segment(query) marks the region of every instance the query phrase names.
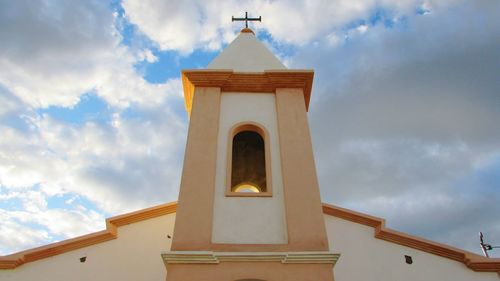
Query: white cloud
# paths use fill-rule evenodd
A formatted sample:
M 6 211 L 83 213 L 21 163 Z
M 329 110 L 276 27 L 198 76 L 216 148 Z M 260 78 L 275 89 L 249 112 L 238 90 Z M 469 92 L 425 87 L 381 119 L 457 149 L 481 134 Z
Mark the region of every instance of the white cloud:
M 16 190 L 13 191 L 5 190 L 0 194 L 0 203 L 11 202 L 17 200 L 21 202 L 21 207 L 11 203 L 11 209 L 5 210 L 0 208 L 0 219 L 3 223 L 0 226 L 0 239 L 4 242 L 0 246 L 0 252 L 7 253 L 21 250 L 27 247 L 35 247 L 49 240 L 55 240 L 78 236 L 104 228 L 104 218 L 101 214 L 80 205 L 68 205 L 64 208 L 48 208 L 47 201 L 50 196 L 36 188 L 32 189 Z
M 163 50 L 177 50 L 188 53 L 196 48 L 205 47 L 212 49 L 219 49 L 222 41 L 226 36 L 227 30 L 223 31 L 219 26 L 229 27 L 228 20 L 230 17 L 227 13 L 227 8 L 235 4 L 228 2 L 204 1 L 205 2 L 185 1 L 162 1 L 158 0 L 140 1 L 133 1 L 125 0 L 122 4 L 130 21 L 136 25 Z M 224 16 L 226 24 L 222 25 Z M 217 11 L 220 7 L 221 11 Z
M 355 29 L 361 34 L 365 33 L 368 29 L 368 26 L 364 24 L 362 25 L 360 25 Z
M 177 95 L 155 107 L 136 108 L 138 116 L 128 116 L 123 112 L 115 112 L 113 121 L 103 124 L 88 121 L 83 124 L 73 124 L 56 120 L 47 115 L 35 115 L 31 120 L 31 130 L 22 131 L 0 124 L 0 129 L 4 137 L 0 138 L 0 203 L 13 202 L 11 208 L 0 208 L 3 221 L 0 231 L 0 238 L 11 236 L 12 232 L 24 228 L 17 235 L 20 239 L 14 239 L 0 249 L 3 254 L 53 241 L 88 233 L 103 228 L 104 218 L 103 213 L 113 215 L 175 200 L 178 192 L 183 149 L 186 135 L 186 123 L 172 112 L 168 104 L 173 102 L 180 107 L 181 103 Z M 69 201 L 64 208 L 48 206 L 48 199 Z M 94 206 L 88 207 L 80 204 L 74 197 L 83 198 Z M 69 195 L 73 197 L 63 200 L 58 198 Z
M 158 61 L 158 57 L 155 56 L 150 49 L 146 49 L 139 53 L 139 60 L 143 61 L 144 60 L 150 63 L 153 63 Z
M 261 1 L 255 5 L 257 11 L 262 14 L 263 20 L 262 27 L 267 29 L 272 36 L 277 40 L 299 45 L 307 44 L 311 41 L 328 35 L 332 29 L 340 28 L 354 20 L 367 18 L 375 7 L 377 1 L 328 1 L 301 1 L 277 2 Z
M 53 195 L 70 192 L 76 192 L 92 200 L 103 210 L 110 213 L 141 207 L 146 203 L 159 203 L 161 195 L 166 198 L 175 199 L 175 191 L 178 187 L 178 179 L 180 175 L 180 165 L 185 134 L 185 124 L 181 121 L 166 108 L 160 108 L 143 113 L 149 117 L 142 119 L 115 117 L 114 125 L 100 125 L 89 121 L 81 127 L 57 121 L 46 115 L 40 116 L 34 123 L 35 129 L 28 134 L 6 127 L 2 128 L 6 137 L 0 141 L 0 177 L 0 184 L 12 188 L 26 188 L 39 184 L 44 192 Z M 131 194 L 141 194 L 141 201 Z
M 185 53 L 189 53 L 198 48 L 212 50 L 216 50 L 233 38 L 236 31 L 243 27 L 242 23 L 230 23 L 231 16 L 241 17 L 246 10 L 251 17 L 262 16 L 262 22 L 253 24 L 255 30 L 267 30 L 277 41 L 290 43 L 296 45 L 303 45 L 326 36 L 334 29 L 341 29 L 353 21 L 362 19 L 367 20 L 377 9 L 389 11 L 397 16 L 414 13 L 416 8 L 423 6 L 427 10 L 435 6 L 444 7 L 456 1 L 433 1 L 409 0 L 405 1 L 395 0 L 387 0 L 383 1 L 367 0 L 279 1 L 267 1 L 263 0 L 249 1 L 217 1 L 213 0 L 195 1 L 129 0 L 124 0 L 123 6 L 130 21 L 134 24 L 163 50 L 177 50 Z M 361 26 L 359 31 L 363 32 L 366 27 Z
M 137 55 L 130 49 L 121 45 L 122 37 L 116 29 L 115 16 L 104 1 L 78 1 L 72 2 L 60 1 L 50 4 L 46 2 L 18 1 L 14 3 L 4 3 L 0 9 L 0 31 L 2 44 L 0 46 L 0 83 L 10 92 L 32 107 L 47 107 L 52 105 L 68 107 L 76 105 L 83 93 L 94 91 L 113 106 L 125 107 L 133 103 L 156 104 L 163 99 L 171 86 L 163 84 L 149 85 L 133 67 L 135 61 L 145 59 L 149 62 L 153 62 L 157 59 L 149 49 L 139 51 Z
M 0 209 L 0 219 L 2 222 L 0 225 L 0 239 L 2 242 L 0 245 L 0 253 L 5 254 L 10 253 L 24 249 L 26 247 L 38 245 L 50 239 L 50 237 L 47 231 L 42 229 L 34 229 L 26 227 L 26 225 L 18 221 L 13 217 L 11 213 Z

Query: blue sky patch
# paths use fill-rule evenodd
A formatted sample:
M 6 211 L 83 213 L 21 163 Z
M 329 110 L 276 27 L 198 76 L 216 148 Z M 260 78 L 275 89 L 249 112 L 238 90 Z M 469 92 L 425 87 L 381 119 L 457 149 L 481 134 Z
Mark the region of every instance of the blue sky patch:
M 158 51 L 153 48 L 151 49 L 153 54 L 158 57 L 158 61 L 151 63 L 144 61 L 137 63 L 135 68 L 144 73 L 144 79 L 150 83 L 163 83 L 171 78 L 180 78 L 182 69 L 198 69 L 206 67 L 219 52 L 209 52 L 201 50 L 196 50 L 188 56 L 181 56 L 179 52 L 171 51 Z
M 81 96 L 78 104 L 71 108 L 56 106 L 50 106 L 47 108 L 42 108 L 35 110 L 40 114 L 46 114 L 55 119 L 64 122 L 81 125 L 87 122 L 106 123 L 110 122 L 111 118 L 111 109 L 105 101 L 93 93 L 89 93 Z

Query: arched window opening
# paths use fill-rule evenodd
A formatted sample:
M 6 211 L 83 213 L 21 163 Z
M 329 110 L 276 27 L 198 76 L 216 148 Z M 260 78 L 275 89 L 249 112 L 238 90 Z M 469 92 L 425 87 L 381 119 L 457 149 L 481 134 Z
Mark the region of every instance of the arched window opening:
M 266 159 L 265 142 L 263 136 L 256 130 L 251 130 L 255 126 L 250 126 L 236 133 L 232 140 L 231 178 L 231 191 L 241 193 L 261 193 L 267 191 L 266 172 Z

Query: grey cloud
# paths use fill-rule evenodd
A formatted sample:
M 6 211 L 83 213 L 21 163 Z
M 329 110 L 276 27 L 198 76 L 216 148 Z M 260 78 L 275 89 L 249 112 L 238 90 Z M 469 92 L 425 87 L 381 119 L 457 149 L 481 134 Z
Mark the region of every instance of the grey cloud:
M 59 57 L 64 56 L 71 57 L 80 55 L 84 53 L 95 52 L 102 48 L 106 48 L 114 43 L 114 38 L 108 35 L 113 31 L 113 15 L 109 12 L 106 1 L 39 1 L 19 0 L 14 3 L 10 1 L 0 1 L 0 37 L 2 41 L 0 48 L 0 55 L 11 58 L 19 63 L 33 64 L 33 60 L 43 59 L 50 61 L 51 56 Z
M 321 88 L 316 89 L 311 118 L 314 128 L 315 121 L 327 118 L 333 121 L 330 130 L 317 130 L 334 138 L 346 135 L 364 137 L 372 136 L 385 137 L 393 135 L 441 140 L 463 139 L 467 141 L 493 141 L 500 136 L 500 127 L 496 123 L 500 116 L 500 80 L 498 74 L 500 67 L 500 36 L 493 36 L 500 33 L 500 23 L 472 28 L 468 24 L 463 22 L 461 18 L 474 18 L 474 12 L 467 13 L 463 12 L 442 19 L 441 15 L 423 16 L 410 23 L 410 27 L 399 30 L 388 30 L 376 26 L 368 35 L 353 39 L 337 49 L 322 49 L 317 53 L 307 53 L 298 59 L 305 64 L 311 61 L 318 75 L 317 84 L 321 84 Z M 450 20 L 450 24 L 441 24 Z
M 106 135 L 102 136 L 99 141 L 110 142 L 116 149 L 106 153 L 107 157 L 88 152 L 81 155 L 83 164 L 76 172 L 76 176 L 83 185 L 88 185 L 90 190 L 84 193 L 104 210 L 114 213 L 137 209 L 165 202 L 177 200 L 186 134 L 186 125 L 166 106 L 147 111 L 136 108 L 137 117 L 121 118 L 119 128 L 105 128 Z M 104 188 L 105 192 L 92 192 Z
M 348 39 L 337 45 L 320 44 L 300 49 L 292 61 L 292 67 L 314 68 L 316 73 L 314 93 L 309 115 L 323 200 L 388 218 L 389 226 L 477 252 L 477 230 L 491 231 L 490 236 L 500 238 L 500 225 L 498 203 L 500 199 L 500 179 L 494 177 L 486 184 L 474 180 L 478 172 L 497 169 L 494 159 L 500 159 L 500 75 L 500 20 L 494 13 L 500 9 L 498 1 L 472 2 L 436 10 L 425 16 L 409 16 L 405 22 L 388 29 L 379 25 L 369 27 L 365 34 L 350 33 Z
M 338 202 L 348 202 L 354 200 L 364 200 L 381 195 L 396 196 L 403 194 L 415 188 L 423 188 L 427 190 L 440 191 L 451 181 L 460 179 L 462 174 L 470 171 L 473 153 L 460 143 L 447 145 L 431 144 L 421 141 L 402 139 L 384 139 L 380 140 L 355 140 L 338 144 L 323 145 L 317 154 L 319 175 L 323 193 L 326 200 L 334 200 Z
M 78 103 L 80 96 L 87 92 L 92 91 L 114 106 L 127 107 L 131 102 L 154 103 L 160 100 L 168 82 L 157 87 L 148 84 L 134 68 L 133 64 L 139 59 L 139 50 L 121 44 L 122 37 L 115 22 L 115 16 L 107 1 L 20 1 L 0 1 L 0 83 L 0 84 L 29 105 L 33 107 L 47 107 L 52 105 L 70 107 Z M 135 91 L 140 91 L 144 95 L 137 95 Z

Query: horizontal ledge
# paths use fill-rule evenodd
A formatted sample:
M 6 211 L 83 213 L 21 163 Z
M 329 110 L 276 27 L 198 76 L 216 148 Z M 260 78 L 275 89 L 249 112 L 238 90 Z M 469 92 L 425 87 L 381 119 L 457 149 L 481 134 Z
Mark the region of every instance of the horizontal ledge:
M 244 192 L 226 192 L 225 196 L 228 197 L 272 197 L 273 194 L 270 192 L 261 192 L 257 193 L 251 192 L 246 193 Z
M 182 80 L 184 92 L 186 110 L 190 113 L 192 105 L 193 96 L 197 87 L 213 87 L 220 88 L 222 92 L 270 93 L 274 93 L 277 88 L 299 88 L 303 90 L 304 98 L 307 111 L 308 110 L 313 80 L 314 74 L 314 70 L 291 70 L 287 69 L 281 70 L 267 70 L 263 72 L 235 72 L 231 70 L 217 69 L 219 70 L 200 69 L 196 70 L 182 70 Z
M 170 251 L 168 252 L 163 252 L 161 255 L 164 261 L 165 265 L 170 264 L 217 264 L 221 262 L 280 262 L 284 264 L 293 264 L 297 263 L 306 264 L 331 264 L 333 267 L 341 255 L 330 252 L 319 251 L 305 252 L 223 252 L 201 251 Z

